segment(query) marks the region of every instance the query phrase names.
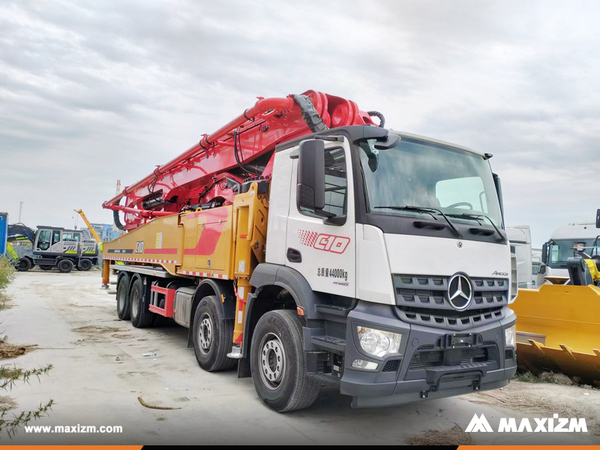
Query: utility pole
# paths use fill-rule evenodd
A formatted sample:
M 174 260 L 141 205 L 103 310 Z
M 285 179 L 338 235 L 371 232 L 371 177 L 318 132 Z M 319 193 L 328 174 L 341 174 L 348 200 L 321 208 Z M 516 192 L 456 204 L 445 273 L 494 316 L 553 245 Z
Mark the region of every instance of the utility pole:
M 21 223 L 21 215 L 23 203 L 23 201 L 20 201 L 19 215 L 18 219 L 18 223 Z

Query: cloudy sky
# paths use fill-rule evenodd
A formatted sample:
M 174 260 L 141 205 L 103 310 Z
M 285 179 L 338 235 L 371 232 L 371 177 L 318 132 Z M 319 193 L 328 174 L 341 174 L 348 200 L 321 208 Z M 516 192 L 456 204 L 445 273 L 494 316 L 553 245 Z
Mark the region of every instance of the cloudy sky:
M 117 179 L 129 186 L 196 143 L 203 133 L 211 133 L 253 105 L 258 97 L 282 97 L 312 89 L 352 99 L 364 110 L 381 110 L 389 127 L 452 142 L 493 154 L 492 167 L 503 179 L 506 225 L 531 225 L 534 245 L 540 246 L 555 228 L 566 223 L 592 221 L 600 202 L 600 3 L 594 1 L 489 1 L 483 0 L 321 1 L 168 1 L 153 0 L 53 1 L 5 0 L 0 3 L 0 211 L 9 212 L 11 222 L 17 222 L 22 201 L 21 220 L 28 225 L 83 226 L 82 220 L 73 217 L 73 209 L 82 208 L 92 222 L 111 223 L 112 215 L 100 205 L 115 195 Z

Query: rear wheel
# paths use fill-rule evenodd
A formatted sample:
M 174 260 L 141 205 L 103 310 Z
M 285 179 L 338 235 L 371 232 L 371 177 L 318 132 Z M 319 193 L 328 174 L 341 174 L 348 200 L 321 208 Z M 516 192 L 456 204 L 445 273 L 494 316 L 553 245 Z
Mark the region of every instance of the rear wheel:
M 149 286 L 144 287 L 141 276 L 135 275 L 132 281 L 129 298 L 131 307 L 131 321 L 134 327 L 139 328 L 145 328 L 152 325 L 154 314 L 149 311 L 150 294 L 150 290 Z
M 130 316 L 129 290 L 130 284 L 130 276 L 126 273 L 120 273 L 117 284 L 117 292 L 116 296 L 117 300 L 117 314 L 120 320 L 129 320 Z
M 57 265 L 58 270 L 62 273 L 70 273 L 72 270 L 74 266 L 72 261 L 68 259 L 64 259 L 60 261 L 59 261 Z
M 251 370 L 255 388 L 261 401 L 277 412 L 287 412 L 306 408 L 313 404 L 319 394 L 320 386 L 318 382 L 308 377 L 305 370 L 304 357 L 302 342 L 302 325 L 301 321 L 295 312 L 288 310 L 278 310 L 269 312 L 260 318 L 253 333 L 251 348 Z
M 23 272 L 27 271 L 33 267 L 32 263 L 29 259 L 25 258 L 21 258 L 18 262 L 16 268 L 17 271 Z
M 200 366 L 205 370 L 211 372 L 225 370 L 232 368 L 237 361 L 226 356 L 231 349 L 233 344 L 233 319 L 224 319 L 222 313 L 222 309 L 216 296 L 207 296 L 202 299 L 198 305 L 194 316 L 193 331 L 193 341 L 196 358 Z
M 87 259 L 81 259 L 78 265 L 78 269 L 82 271 L 88 271 L 91 269 L 92 265 L 92 264 L 91 260 Z

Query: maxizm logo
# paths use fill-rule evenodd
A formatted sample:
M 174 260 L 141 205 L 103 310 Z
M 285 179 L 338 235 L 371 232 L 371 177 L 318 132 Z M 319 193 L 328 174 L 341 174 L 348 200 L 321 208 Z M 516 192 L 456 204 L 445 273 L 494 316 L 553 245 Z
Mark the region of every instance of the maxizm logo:
M 545 433 L 562 432 L 588 432 L 585 418 L 559 418 L 559 414 L 553 414 L 553 418 L 533 418 L 533 423 L 527 418 L 522 418 L 519 423 L 516 418 L 500 418 L 497 432 L 511 432 L 515 433 L 522 432 L 541 432 Z M 479 415 L 475 414 L 465 431 L 473 433 L 476 432 L 492 432 L 494 431 L 483 414 Z

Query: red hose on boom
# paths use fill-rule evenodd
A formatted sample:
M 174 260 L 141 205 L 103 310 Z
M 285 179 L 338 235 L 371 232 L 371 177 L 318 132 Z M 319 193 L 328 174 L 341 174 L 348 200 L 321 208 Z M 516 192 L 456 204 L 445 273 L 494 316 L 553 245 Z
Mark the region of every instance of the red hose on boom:
M 119 195 L 103 203 L 103 208 L 125 213 L 123 228 L 130 231 L 155 217 L 179 213 L 182 209 L 191 205 L 202 204 L 217 200 L 221 204 L 227 204 L 233 201 L 236 191 L 234 187 L 243 182 L 249 172 L 257 173 L 268 179 L 272 168 L 270 159 L 275 146 L 279 143 L 332 127 L 367 124 L 374 125 L 367 113 L 360 111 L 355 102 L 315 91 L 308 91 L 301 95 L 290 95 L 284 98 L 259 98 L 255 105 L 233 120 L 209 135 L 204 135 L 199 143 L 167 163 L 156 168 L 150 175 L 123 190 Z M 120 204 L 124 197 L 125 205 Z

